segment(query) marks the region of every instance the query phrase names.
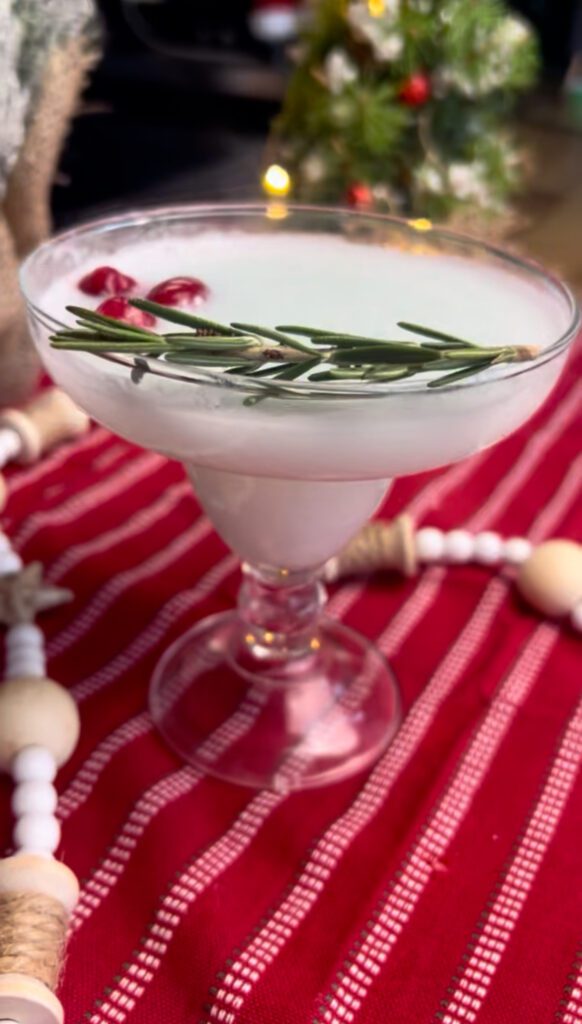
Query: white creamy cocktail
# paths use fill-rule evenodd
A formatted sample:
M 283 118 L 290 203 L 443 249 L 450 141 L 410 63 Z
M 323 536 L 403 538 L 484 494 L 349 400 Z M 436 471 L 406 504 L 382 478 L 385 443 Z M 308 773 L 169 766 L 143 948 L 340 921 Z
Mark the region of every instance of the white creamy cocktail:
M 285 217 L 274 219 L 268 207 L 172 208 L 89 225 L 49 242 L 29 258 L 22 276 L 37 345 L 52 376 L 88 412 L 120 435 L 184 461 L 201 503 L 228 544 L 253 567 L 246 573 L 264 606 L 248 637 L 263 629 L 251 668 L 230 650 L 230 662 L 256 684 L 257 664 L 276 665 L 279 686 L 282 665 L 298 667 L 307 649 L 328 649 L 328 661 L 306 671 L 326 678 L 341 706 L 341 688 L 352 684 L 333 661 L 343 639 L 313 617 L 291 644 L 281 613 L 294 587 L 316 608 L 314 571 L 342 546 L 374 511 L 395 476 L 422 471 L 460 459 L 506 436 L 537 410 L 558 378 L 575 325 L 575 311 L 568 291 L 541 270 L 468 240 L 384 218 L 346 212 L 287 208 Z M 50 349 L 48 337 L 56 322 L 72 324 L 66 305 L 90 305 L 77 289 L 78 280 L 98 264 L 111 264 L 137 281 L 137 294 L 144 295 L 160 280 L 188 274 L 204 280 L 210 295 L 196 312 L 223 323 L 301 324 L 376 337 L 412 340 L 396 323 L 411 320 L 484 346 L 525 345 L 540 349 L 532 362 L 496 365 L 457 384 L 431 390 L 428 374 L 385 383 L 289 381 L 269 390 L 269 381 L 150 359 L 135 360 L 132 355 L 105 356 Z M 390 676 L 385 673 L 353 714 L 359 716 L 352 752 L 330 750 L 293 785 L 309 785 L 348 773 L 373 758 L 389 739 L 397 716 Z M 268 765 L 252 765 L 248 749 L 234 766 L 224 755 L 216 771 L 256 782 L 270 781 L 283 753 L 302 744 L 301 736 L 290 736 L 273 718 L 268 727 L 273 754 Z M 200 737 L 190 744 L 167 723 L 172 710 L 159 711 L 159 691 L 178 671 L 166 661 L 164 683 L 158 679 L 157 717 L 164 731 L 185 756 L 196 760 Z M 211 640 L 203 624 L 189 641 L 191 656 Z M 232 642 L 233 625 L 221 639 L 223 648 Z M 201 694 L 199 668 L 190 682 Z M 363 645 L 361 658 L 380 658 Z
M 544 370 L 487 386 L 418 393 L 418 383 L 396 386 L 388 396 L 363 403 L 358 394 L 328 404 L 314 393 L 307 402 L 292 397 L 286 402 L 271 401 L 243 410 L 227 389 L 181 387 L 158 378 L 134 387 L 126 371 L 111 367 L 100 406 L 94 406 L 95 382 L 89 368 L 94 356 L 45 354 L 49 367 L 78 401 L 119 433 L 187 462 L 197 494 L 228 543 L 246 560 L 271 566 L 298 569 L 319 565 L 342 546 L 376 507 L 394 476 L 420 471 L 461 458 L 511 431 L 535 410 L 560 371 L 560 359 L 549 362 Z M 543 283 L 492 265 L 481 269 L 459 255 L 414 252 L 322 233 L 268 233 L 249 236 L 248 231 L 208 229 L 175 239 L 161 238 L 130 243 L 114 250 L 115 265 L 135 279 L 143 295 L 159 280 L 187 274 L 202 278 L 211 291 L 202 314 L 222 322 L 245 321 L 271 326 L 298 321 L 335 330 L 410 339 L 395 323 L 401 319 L 431 325 L 484 345 L 525 343 L 547 349 L 568 326 L 568 313 L 558 293 L 552 294 Z M 39 303 L 50 316 L 61 320 L 66 305 L 82 303 L 77 284 L 101 256 L 99 248 L 67 275 L 52 282 L 39 297 Z M 488 377 L 503 377 L 516 367 L 503 367 Z M 371 399 L 378 385 L 361 385 Z

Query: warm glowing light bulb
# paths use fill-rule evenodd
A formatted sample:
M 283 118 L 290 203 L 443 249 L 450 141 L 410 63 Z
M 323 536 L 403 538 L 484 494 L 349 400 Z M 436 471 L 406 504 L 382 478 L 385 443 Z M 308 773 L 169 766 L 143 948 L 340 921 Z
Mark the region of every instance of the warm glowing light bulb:
M 284 220 L 288 215 L 288 205 L 284 202 L 274 200 L 268 203 L 265 213 L 266 217 L 271 220 Z
M 282 198 L 287 196 L 291 188 L 291 178 L 287 171 L 281 165 L 273 164 L 267 168 L 263 176 L 262 183 L 264 191 L 270 196 Z
M 407 221 L 408 225 L 417 231 L 422 232 L 430 231 L 433 226 L 431 221 L 427 218 L 418 218 Z
M 386 8 L 386 4 L 385 0 L 368 0 L 368 10 L 370 15 L 374 17 L 379 17 L 383 15 Z

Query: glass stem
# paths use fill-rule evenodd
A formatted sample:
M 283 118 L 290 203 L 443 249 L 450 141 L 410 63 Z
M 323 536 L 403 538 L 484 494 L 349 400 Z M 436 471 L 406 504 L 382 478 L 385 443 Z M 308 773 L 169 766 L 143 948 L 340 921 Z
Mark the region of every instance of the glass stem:
M 319 650 L 319 620 L 326 598 L 325 589 L 318 576 L 318 570 L 292 571 L 261 568 L 245 563 L 242 568 L 243 580 L 239 593 L 238 610 L 246 628 L 244 639 L 248 654 L 257 660 L 282 661 L 313 655 Z

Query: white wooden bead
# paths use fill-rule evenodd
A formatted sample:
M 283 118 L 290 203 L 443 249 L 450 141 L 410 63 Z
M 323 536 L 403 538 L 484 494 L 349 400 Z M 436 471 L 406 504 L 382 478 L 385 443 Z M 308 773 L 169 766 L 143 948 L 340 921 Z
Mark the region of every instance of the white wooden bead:
M 23 563 L 19 556 L 13 551 L 10 550 L 0 551 L 0 576 L 13 574 L 20 571 Z
M 503 559 L 511 565 L 519 565 L 526 561 L 531 555 L 533 550 L 533 546 L 531 542 L 525 538 L 519 537 L 512 537 L 505 541 L 503 547 Z
M 16 847 L 29 852 L 40 851 L 50 853 L 54 853 L 60 843 L 60 823 L 53 814 L 25 814 L 17 820 L 13 832 L 13 839 Z
M 582 546 L 572 541 L 558 539 L 545 542 L 537 547 L 530 556 L 519 568 L 516 582 L 522 596 L 538 610 L 549 616 L 562 616 L 571 613 L 575 607 L 582 599 Z
M 459 529 L 455 529 L 446 534 L 444 538 L 444 557 L 446 561 L 455 564 L 466 563 L 472 559 L 474 551 L 474 536 L 467 531 Z
M 0 1020 L 6 1021 L 10 1020 L 15 1021 L 19 1024 L 63 1024 L 64 1018 L 63 1008 L 57 997 L 41 982 L 34 978 L 20 974 L 12 973 L 0 976 Z
M 56 760 L 52 752 L 46 748 L 35 744 L 19 751 L 14 758 L 11 765 L 11 773 L 15 783 L 21 783 L 31 781 L 41 781 L 52 782 L 56 775 L 57 767 Z
M 33 780 L 17 784 L 12 795 L 11 806 L 13 814 L 18 817 L 28 814 L 54 814 L 57 806 L 57 794 L 53 785 L 49 782 L 37 780 Z
M 44 647 L 44 633 L 38 626 L 33 623 L 22 622 L 15 624 L 9 628 L 6 634 L 6 646 L 8 650 L 24 647 Z
M 20 853 L 0 860 L 0 894 L 19 892 L 29 892 L 40 893 L 59 901 L 68 915 L 71 913 L 77 903 L 79 892 L 79 883 L 73 872 L 62 862 L 32 853 Z
M 486 531 L 477 534 L 474 540 L 474 558 L 478 563 L 486 565 L 494 565 L 500 562 L 503 554 L 503 542 L 499 534 L 492 531 Z
M 571 613 L 571 621 L 573 626 L 577 631 L 582 632 L 582 600 L 576 604 Z
M 415 542 L 418 559 L 422 562 L 431 563 L 440 561 L 444 557 L 445 545 L 444 533 L 440 529 L 433 527 L 423 527 L 417 531 L 415 538 Z
M 30 650 L 28 651 L 8 652 L 5 671 L 5 678 L 10 680 L 24 678 L 44 677 L 46 670 L 46 659 L 42 650 L 36 651 Z
M 11 551 L 12 547 L 8 537 L 0 530 L 0 552 L 7 551 Z
M 7 680 L 0 684 L 0 769 L 8 769 L 14 757 L 21 749 L 34 745 L 47 747 L 52 753 L 58 765 L 64 764 L 75 748 L 80 730 L 79 712 L 73 698 L 62 686 L 49 679 L 41 678 L 20 678 Z

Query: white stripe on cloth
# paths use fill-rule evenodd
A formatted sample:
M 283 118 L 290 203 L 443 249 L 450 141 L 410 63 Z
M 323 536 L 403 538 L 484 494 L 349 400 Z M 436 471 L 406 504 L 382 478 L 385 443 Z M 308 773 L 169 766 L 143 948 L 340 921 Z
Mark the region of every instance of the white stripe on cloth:
M 227 577 L 237 570 L 239 563 L 235 555 L 231 555 L 214 565 L 194 586 L 170 599 L 153 619 L 123 651 L 104 666 L 88 677 L 72 687 L 70 691 L 79 703 L 89 698 L 113 682 L 126 671 L 135 667 L 138 661 L 152 651 L 169 630 L 175 627 L 177 619 L 194 608 L 214 593 Z
M 110 607 L 132 587 L 166 570 L 172 565 L 188 556 L 192 556 L 197 545 L 207 538 L 212 530 L 212 525 L 205 517 L 200 517 L 192 527 L 181 532 L 151 556 L 132 567 L 111 577 L 67 628 L 51 639 L 47 647 L 48 658 L 60 656 L 82 640 L 97 624 Z
M 133 540 L 156 525 L 170 515 L 183 499 L 192 495 L 192 490 L 187 481 L 181 481 L 172 485 L 152 503 L 140 509 L 121 524 L 117 524 L 112 529 L 98 533 L 91 539 L 67 549 L 52 565 L 46 574 L 51 583 L 59 582 L 66 574 L 85 560 L 102 552 L 110 552 L 112 548 L 127 540 Z
M 386 761 L 390 762 L 395 750 L 400 749 L 404 764 L 408 761 L 415 749 L 414 743 L 407 743 L 406 728 L 409 721 L 413 721 L 415 716 L 412 711 L 392 746 L 373 773 L 360 796 L 350 810 L 354 819 L 354 833 L 359 832 L 383 802 L 384 796 L 383 788 L 380 783 L 381 794 L 379 800 L 376 794 L 378 775 L 385 767 Z M 94 1023 L 108 1019 L 124 1020 L 126 1014 L 120 1010 L 119 1000 L 128 998 L 128 988 L 133 991 L 128 1003 L 134 1004 L 139 995 L 143 994 L 144 987 L 141 983 L 138 985 L 139 993 L 135 987 L 137 983 L 129 968 L 119 984 L 100 1008 L 91 1018 Z M 419 708 L 418 718 L 422 735 L 419 737 L 419 741 L 427 730 L 434 716 L 435 704 L 432 693 L 425 692 L 414 706 Z M 557 432 L 564 429 L 569 417 L 575 409 L 571 401 L 568 407 L 568 416 L 560 416 L 557 430 L 550 430 L 551 437 L 555 439 Z M 153 975 L 152 964 L 147 969 L 147 981 L 144 977 L 146 985 Z M 400 766 L 397 766 L 396 771 L 392 772 L 388 781 L 388 788 L 396 775 Z M 505 587 L 500 581 L 496 581 L 501 592 L 501 600 L 505 592 Z M 282 930 L 285 937 L 290 936 L 291 930 L 287 927 Z M 550 442 L 538 452 L 538 459 L 549 446 Z M 366 804 L 369 800 L 373 808 L 366 813 Z M 439 703 L 448 695 L 449 689 L 446 693 L 439 695 L 441 699 Z M 343 848 L 347 848 L 353 837 L 351 835 Z M 262 824 L 264 819 L 260 815 L 257 830 Z M 229 840 L 231 830 L 229 830 L 223 839 Z M 195 899 L 198 889 L 191 894 L 191 898 Z M 517 473 L 517 479 L 522 483 L 522 476 Z M 135 966 L 139 973 L 142 968 Z M 365 820 L 360 824 L 362 816 Z
M 487 911 L 479 920 L 474 932 L 479 936 L 469 947 L 461 969 L 457 973 L 453 982 L 454 988 L 442 1003 L 438 1019 L 443 1024 L 472 1024 L 477 1018 L 547 851 L 556 833 L 582 764 L 582 700 L 569 723 L 562 738 L 541 794 L 534 807 L 521 840 L 502 876 L 486 905 Z
M 67 788 L 59 797 L 57 815 L 62 822 L 81 807 L 90 796 L 100 775 L 116 754 L 135 740 L 150 732 L 152 728 L 150 714 L 144 711 L 126 721 L 97 746 L 87 758 Z
M 18 551 L 46 526 L 59 527 L 78 520 L 83 516 L 94 511 L 96 506 L 118 496 L 122 489 L 127 489 L 158 470 L 166 461 L 162 456 L 148 452 L 140 455 L 124 464 L 118 473 L 113 473 L 86 488 L 80 493 L 75 493 L 56 508 L 42 510 L 27 517 L 22 526 L 13 537 L 14 546 Z
M 555 1015 L 555 1024 L 582 1024 L 582 948 L 577 954 L 572 970 L 568 976 L 565 988 L 565 998 L 561 1000 L 559 1008 Z
M 46 476 L 58 469 L 64 469 L 68 461 L 80 453 L 86 453 L 112 439 L 112 435 L 103 428 L 98 427 L 85 434 L 81 439 L 61 446 L 33 466 L 19 470 L 17 474 L 8 478 L 9 498 L 28 487 L 38 483 Z

